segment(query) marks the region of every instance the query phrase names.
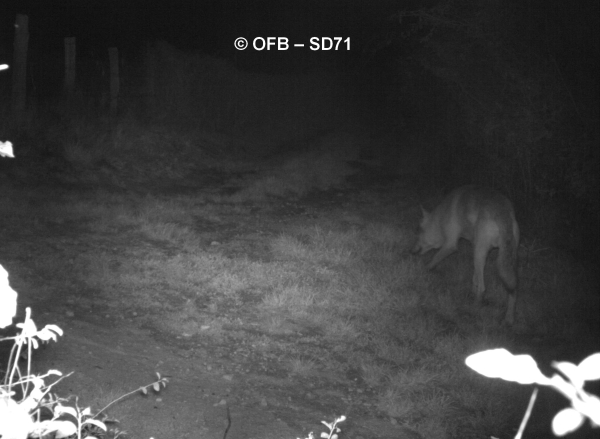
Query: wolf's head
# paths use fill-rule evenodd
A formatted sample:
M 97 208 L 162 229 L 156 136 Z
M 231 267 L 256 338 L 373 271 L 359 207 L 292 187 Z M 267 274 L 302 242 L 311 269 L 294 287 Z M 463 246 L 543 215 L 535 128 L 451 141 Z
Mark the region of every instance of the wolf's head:
M 417 241 L 412 249 L 412 253 L 417 253 L 421 255 L 425 254 L 430 250 L 440 248 L 443 244 L 444 239 L 443 238 L 440 225 L 433 213 L 427 211 L 421 206 L 422 217 L 417 234 Z

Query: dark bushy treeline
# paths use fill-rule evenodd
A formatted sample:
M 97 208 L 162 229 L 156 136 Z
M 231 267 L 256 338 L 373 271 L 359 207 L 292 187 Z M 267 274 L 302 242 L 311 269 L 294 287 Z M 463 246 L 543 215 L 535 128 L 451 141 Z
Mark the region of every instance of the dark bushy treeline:
M 387 40 L 398 46 L 403 60 L 405 86 L 426 76 L 435 77 L 430 86 L 447 99 L 444 125 L 446 140 L 434 156 L 444 158 L 449 173 L 445 177 L 449 185 L 474 182 L 498 187 L 514 199 L 527 227 L 538 236 L 551 237 L 564 245 L 580 250 L 584 247 L 597 248 L 600 230 L 599 137 L 597 68 L 599 56 L 597 14 L 586 15 L 585 4 L 554 7 L 546 3 L 463 0 L 441 2 L 434 8 L 399 14 L 394 17 L 395 37 Z M 419 93 L 413 100 L 421 96 L 419 87 L 404 86 L 404 94 Z M 436 173 L 439 167 L 430 167 Z

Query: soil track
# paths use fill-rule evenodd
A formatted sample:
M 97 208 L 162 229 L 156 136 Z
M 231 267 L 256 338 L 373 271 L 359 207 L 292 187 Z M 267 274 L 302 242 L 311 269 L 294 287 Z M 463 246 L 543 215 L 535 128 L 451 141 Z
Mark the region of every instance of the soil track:
M 8 271 L 11 285 L 19 294 L 20 322 L 26 306 L 31 307 L 36 325 L 57 324 L 66 332 L 57 343 L 51 342 L 34 353 L 35 372 L 42 373 L 50 369 L 74 373 L 53 389 L 61 396 L 76 395 L 82 408 L 91 405 L 95 412 L 126 393 L 154 381 L 157 372 L 171 380 L 160 394 L 132 395 L 111 407 L 107 413 L 121 422 L 109 425 L 126 431 L 131 438 L 274 439 L 306 438 L 311 430 L 319 437 L 323 420 L 330 422 L 342 414 L 349 418 L 340 426 L 347 439 L 410 439 L 422 437 L 388 417 L 377 406 L 377 391 L 367 385 L 356 370 L 344 366 L 345 356 L 323 343 L 318 329 L 290 318 L 281 318 L 276 332 L 264 332 L 265 315 L 252 306 L 259 296 L 242 293 L 239 299 L 211 308 L 210 297 L 196 297 L 193 311 L 173 326 L 174 309 L 186 308 L 178 295 L 166 295 L 162 306 L 152 308 L 136 307 L 126 300 L 131 291 L 115 291 L 112 296 L 100 293 L 72 274 L 85 272 L 78 263 L 100 253 L 120 261 L 134 259 L 168 261 L 179 250 L 171 244 L 150 239 L 130 228 L 96 230 L 62 212 L 36 213 L 38 204 L 51 199 L 93 200 L 110 190 L 126 199 L 139 200 L 151 195 L 161 202 L 175 196 L 190 197 L 230 192 L 239 184 L 241 175 L 204 172 L 204 178 L 178 185 L 168 184 L 129 185 L 127 190 L 106 184 L 84 188 L 69 185 L 7 185 L 5 202 L 31 205 L 13 219 L 8 213 L 0 225 L 1 263 Z M 414 192 L 405 190 L 400 182 L 362 168 L 361 173 L 339 189 L 317 192 L 301 199 L 273 200 L 242 208 L 221 209 L 211 220 L 198 220 L 193 226 L 205 254 L 217 253 L 235 260 L 268 261 L 273 257 L 267 241 L 296 227 L 344 223 L 351 227 L 378 220 L 393 224 L 400 214 L 409 215 L 418 204 Z M 314 370 L 307 376 L 292 374 L 283 362 L 297 355 L 337 362 L 340 366 Z M 562 400 L 534 412 L 529 431 L 545 431 Z M 553 340 L 550 361 L 559 350 L 574 345 Z M 202 336 L 216 320 L 224 323 L 216 335 Z M 524 334 L 517 342 L 526 353 L 531 346 L 531 338 Z
M 151 323 L 161 319 L 161 315 L 145 315 L 130 308 L 122 309 L 69 278 L 69 266 L 90 251 L 130 252 L 173 251 L 147 242 L 136 242 L 126 234 L 90 234 L 76 224 L 52 218 L 31 217 L 6 222 L 0 234 L 3 244 L 3 265 L 9 271 L 11 285 L 19 294 L 19 310 L 31 306 L 37 327 L 51 323 L 59 325 L 66 333 L 57 343 L 52 343 L 35 352 L 34 363 L 37 372 L 55 369 L 75 372 L 54 389 L 62 396 L 77 395 L 81 405 L 86 406 L 92 401 L 96 409 L 125 393 L 153 381 L 156 371 L 171 378 L 167 388 L 158 394 L 132 395 L 107 411 L 120 420 L 119 428 L 128 432 L 131 438 L 276 439 L 306 437 L 309 431 L 324 432 L 321 420 L 331 421 L 343 413 L 349 420 L 340 426 L 347 438 L 417 438 L 417 434 L 378 414 L 371 391 L 358 377 L 350 373 L 338 375 L 324 373 L 308 378 L 292 376 L 282 367 L 280 358 L 247 342 L 244 334 L 258 330 L 253 323 L 257 318 L 244 303 L 234 304 L 226 311 L 231 322 L 219 339 L 172 334 Z M 208 242 L 217 243 L 225 253 L 256 258 L 268 257 L 264 244 L 264 236 L 275 234 L 293 222 L 297 225 L 316 215 L 325 215 L 329 209 L 353 208 L 352 193 L 358 193 L 354 187 L 340 191 L 328 191 L 301 201 L 265 205 L 251 218 L 227 218 L 219 225 L 212 224 Z M 289 321 L 277 337 L 264 335 L 264 343 L 315 344 L 311 328 Z M 62 187 L 39 187 L 23 191 L 38 196 L 94 196 Z M 44 268 L 45 262 L 53 258 L 66 262 L 62 268 L 53 273 Z M 205 179 L 201 190 L 215 191 L 215 186 L 206 185 Z M 223 187 L 228 185 L 220 176 L 216 185 Z M 161 192 L 177 193 L 172 187 Z

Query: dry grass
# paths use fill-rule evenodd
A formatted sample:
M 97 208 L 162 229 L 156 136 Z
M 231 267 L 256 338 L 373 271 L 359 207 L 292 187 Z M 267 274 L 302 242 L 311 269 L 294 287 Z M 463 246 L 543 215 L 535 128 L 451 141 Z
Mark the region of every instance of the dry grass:
M 309 376 L 353 370 L 374 393 L 379 411 L 428 438 L 506 436 L 517 424 L 526 404 L 527 390 L 519 386 L 482 378 L 466 368 L 463 358 L 476 351 L 509 343 L 508 333 L 498 326 L 504 301 L 492 270 L 488 270 L 490 304 L 480 309 L 465 295 L 470 279 L 470 250 L 448 259 L 437 273 L 425 273 L 422 259 L 406 255 L 412 228 L 362 220 L 362 227 L 329 218 L 325 227 L 318 222 L 285 228 L 284 232 L 259 238 L 266 254 L 251 260 L 246 253 L 229 252 L 227 242 L 213 247 L 197 223 L 219 225 L 231 218 L 243 218 L 249 211 L 238 204 L 207 204 L 206 200 L 192 197 L 155 198 L 112 195 L 100 192 L 92 199 L 67 198 L 49 203 L 13 203 L 9 197 L 1 212 L 28 219 L 42 229 L 48 216 L 61 223 L 72 220 L 89 239 L 99 233 L 112 243 L 93 242 L 70 266 L 70 281 L 84 286 L 119 312 L 140 315 L 146 323 L 179 336 L 205 338 L 219 342 L 233 330 L 244 331 L 251 322 L 254 331 L 245 335 L 257 351 L 264 350 L 288 359 L 284 367 L 290 375 Z M 574 261 L 533 251 L 522 261 L 520 314 L 522 330 L 563 337 L 578 335 L 598 305 L 598 297 L 590 293 L 593 282 Z M 48 280 L 63 270 L 64 260 L 38 257 L 32 267 Z M 296 343 L 298 336 L 304 341 L 301 350 Z
M 243 189 L 229 197 L 229 201 L 237 203 L 249 201 L 264 200 L 268 197 L 295 197 L 305 195 L 312 191 L 330 189 L 342 185 L 348 177 L 356 172 L 347 162 L 358 158 L 358 149 L 356 148 L 352 151 L 344 150 L 340 152 L 333 150 L 312 151 L 297 154 L 285 159 L 282 163 L 278 163 L 265 173 L 251 179 L 245 184 Z

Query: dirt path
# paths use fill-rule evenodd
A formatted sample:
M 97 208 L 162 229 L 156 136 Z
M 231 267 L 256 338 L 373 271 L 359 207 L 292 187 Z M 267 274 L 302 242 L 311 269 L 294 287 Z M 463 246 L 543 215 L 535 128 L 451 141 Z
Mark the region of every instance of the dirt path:
M 228 422 L 227 408 L 229 407 L 231 423 L 227 438 L 271 438 L 294 437 L 295 430 L 279 417 L 278 406 L 286 403 L 276 392 L 260 388 L 267 384 L 279 388 L 278 380 L 252 373 L 246 373 L 243 362 L 227 358 L 228 353 L 208 347 L 212 352 L 193 342 L 165 339 L 159 340 L 151 332 L 128 324 L 106 325 L 107 320 L 84 321 L 74 318 L 61 324 L 66 333 L 61 342 L 41 353 L 38 365 L 43 371 L 44 366 L 76 371 L 62 387 L 76 394 L 87 388 L 100 392 L 104 382 L 110 388 L 132 389 L 151 380 L 156 370 L 172 379 L 165 391 L 145 397 L 136 394 L 124 402 L 126 417 L 120 416 L 123 426 L 135 438 L 223 438 Z M 111 411 L 118 416 L 122 408 L 117 406 Z M 298 424 L 290 423 L 297 428 Z
M 132 395 L 107 411 L 121 421 L 119 428 L 128 432 L 130 438 L 277 439 L 305 438 L 310 430 L 318 434 L 325 429 L 319 422 L 344 414 L 350 419 L 341 425 L 345 438 L 403 439 L 418 437 L 414 433 L 379 416 L 370 390 L 352 373 L 333 374 L 325 372 L 308 377 L 292 376 L 281 366 L 282 358 L 247 342 L 245 335 L 256 331 L 253 321 L 257 318 L 243 302 L 227 310 L 232 323 L 218 340 L 199 335 L 171 334 L 148 324 L 149 319 L 160 320 L 160 316 L 138 314 L 130 309 L 122 310 L 68 279 L 69 265 L 89 251 L 101 249 L 118 253 L 125 239 L 129 248 L 135 244 L 123 236 L 100 236 L 78 235 L 74 225 L 47 218 L 30 218 L 28 224 L 21 223 L 5 227 L 2 233 L 6 255 L 1 263 L 10 271 L 11 284 L 20 294 L 20 307 L 32 306 L 38 327 L 51 322 L 58 325 L 66 332 L 58 343 L 52 343 L 35 353 L 34 363 L 39 373 L 51 368 L 74 373 L 55 389 L 61 396 L 76 395 L 82 405 L 93 403 L 96 410 L 123 394 L 151 382 L 157 372 L 171 378 L 167 388 L 157 395 Z M 352 202 L 348 195 L 334 191 L 305 202 L 274 205 L 252 218 L 239 218 L 237 223 L 228 218 L 212 230 L 215 240 L 223 244 L 221 251 L 258 258 L 264 256 L 264 235 L 279 233 L 291 220 L 296 224 L 344 204 L 350 210 Z M 319 351 L 318 343 L 307 328 L 292 322 L 287 322 L 288 327 L 277 337 L 263 334 L 263 343 L 304 344 L 303 348 Z M 58 273 L 36 272 L 47 258 L 58 258 L 66 264 Z M 137 243 L 137 249 L 144 248 L 148 243 Z

